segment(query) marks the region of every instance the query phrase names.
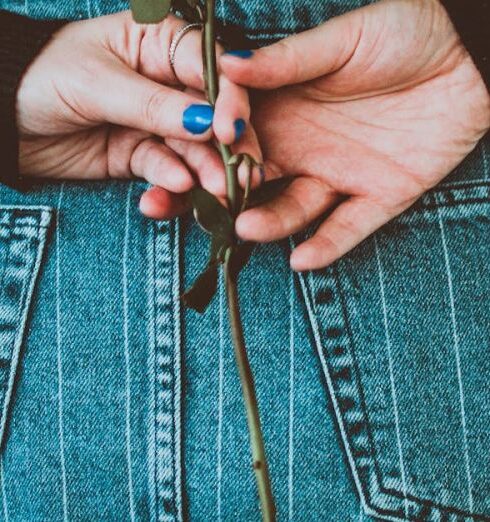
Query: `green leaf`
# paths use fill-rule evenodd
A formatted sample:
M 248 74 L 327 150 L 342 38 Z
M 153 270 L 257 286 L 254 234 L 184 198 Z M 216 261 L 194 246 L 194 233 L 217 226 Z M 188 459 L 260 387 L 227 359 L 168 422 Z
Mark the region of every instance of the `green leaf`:
M 191 191 L 191 198 L 194 209 L 194 215 L 197 221 L 203 229 L 209 233 L 225 238 L 233 237 L 234 223 L 232 218 L 228 211 L 219 201 L 214 195 L 201 188 L 196 188 Z
M 251 242 L 245 242 L 235 247 L 235 248 L 231 257 L 230 262 L 230 273 L 232 277 L 236 279 L 240 273 L 247 264 L 251 257 L 256 244 Z
M 248 201 L 247 208 L 252 208 L 268 202 L 272 200 L 285 190 L 292 182 L 296 178 L 292 177 L 285 177 L 272 180 L 265 183 L 250 194 Z
M 211 239 L 210 258 L 210 264 L 214 262 L 220 263 L 224 262 L 227 248 L 231 246 L 230 238 L 218 235 L 213 235 Z
M 192 287 L 185 292 L 182 298 L 186 306 L 200 313 L 204 312 L 210 303 L 217 290 L 218 274 L 218 265 L 214 263 L 209 265 L 203 273 L 197 278 Z
M 131 0 L 131 7 L 135 22 L 143 24 L 147 24 L 158 23 L 164 20 L 168 14 L 172 5 L 172 0 Z

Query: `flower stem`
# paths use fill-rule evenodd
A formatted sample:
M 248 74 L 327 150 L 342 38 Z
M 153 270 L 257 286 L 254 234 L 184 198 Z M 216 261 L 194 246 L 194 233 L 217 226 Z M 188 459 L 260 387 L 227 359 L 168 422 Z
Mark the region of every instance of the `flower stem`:
M 248 426 L 254 470 L 256 479 L 263 522 L 276 522 L 276 512 L 266 457 L 252 371 L 248 360 L 240 314 L 238 292 L 237 275 L 233 272 L 231 264 L 233 250 L 231 247 L 227 252 L 224 268 L 224 273 L 229 319 L 236 361 L 240 378 Z M 204 45 L 203 56 L 206 69 L 206 87 L 209 101 L 214 107 L 219 93 L 219 84 L 216 60 L 215 9 L 215 0 L 206 0 L 206 10 L 204 26 Z M 218 146 L 226 171 L 228 208 L 234 219 L 239 214 L 241 205 L 237 174 L 237 166 L 227 164 L 232 156 L 231 148 L 219 142 Z
M 217 71 L 216 53 L 215 14 L 215 0 L 207 0 L 206 5 L 206 19 L 204 25 L 204 42 L 205 48 L 204 52 L 205 58 L 204 62 L 207 69 L 207 88 L 208 98 L 213 107 L 215 106 L 219 92 L 219 83 Z M 232 215 L 236 217 L 238 209 L 237 170 L 235 166 L 227 165 L 232 154 L 229 146 L 219 143 L 218 147 L 223 160 L 226 171 L 227 192 L 229 209 Z
M 263 522 L 274 522 L 276 513 L 266 457 L 256 396 L 252 371 L 248 360 L 241 321 L 239 307 L 237 283 L 230 269 L 229 255 L 224 268 L 229 319 L 231 328 L 236 361 L 239 372 L 246 412 L 254 470 L 257 484 Z

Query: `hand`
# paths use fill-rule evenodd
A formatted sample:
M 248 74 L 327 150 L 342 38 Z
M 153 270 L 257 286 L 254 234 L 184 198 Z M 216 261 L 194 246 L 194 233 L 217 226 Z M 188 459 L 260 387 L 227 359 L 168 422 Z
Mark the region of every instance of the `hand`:
M 443 179 L 474 147 L 490 126 L 490 98 L 479 73 L 459 39 L 444 8 L 435 0 L 389 0 L 382 1 L 331 20 L 316 28 L 257 51 L 248 60 L 224 54 L 219 62 L 226 77 L 239 84 L 262 89 L 280 89 L 257 96 L 253 121 L 265 157 L 268 176 L 298 176 L 284 193 L 271 203 L 244 213 L 237 219 L 236 231 L 242 239 L 262 242 L 276 240 L 301 230 L 329 209 L 335 208 L 313 236 L 292 253 L 291 264 L 295 270 L 318 269 L 332 263 L 385 223 L 409 207 L 426 191 Z
M 222 78 L 221 93 L 216 106 L 213 128 L 209 125 L 191 132 L 183 126 L 183 114 L 193 104 L 204 104 L 202 93 L 203 87 L 200 31 L 191 31 L 183 37 L 176 51 L 176 77 L 171 69 L 168 58 L 168 49 L 173 36 L 185 23 L 172 15 L 159 25 L 142 26 L 135 24 L 128 12 L 69 24 L 58 31 L 27 70 L 19 88 L 17 101 L 20 138 L 20 168 L 22 175 L 68 179 L 86 179 L 127 178 L 134 174 L 158 186 L 158 195 L 167 197 L 170 213 L 180 211 L 185 201 L 174 194 L 188 191 L 194 183 L 194 173 L 210 178 L 215 174 L 212 161 L 199 162 L 199 154 L 210 156 L 212 147 L 208 142 L 214 133 L 223 142 L 228 144 L 236 141 L 235 121 L 241 118 L 248 123 L 250 111 L 247 91 Z M 166 146 L 162 138 L 183 140 L 196 143 L 192 166 L 185 165 L 176 153 Z M 143 211 L 152 214 L 151 190 L 142 202 Z M 247 131 L 244 141 L 253 139 L 253 131 Z M 249 146 L 258 156 L 256 141 Z M 183 92 L 184 85 L 196 91 Z

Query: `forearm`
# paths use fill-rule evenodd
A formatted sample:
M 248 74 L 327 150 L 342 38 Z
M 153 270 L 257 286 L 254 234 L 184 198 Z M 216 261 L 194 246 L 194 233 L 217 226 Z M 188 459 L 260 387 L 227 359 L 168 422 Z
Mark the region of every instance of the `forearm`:
M 0 182 L 11 186 L 20 187 L 18 161 L 19 151 L 17 126 L 16 121 L 16 95 L 23 73 L 55 31 L 65 23 L 61 21 L 37 21 L 5 11 L 0 11 L 0 155 L 2 159 L 2 167 L 0 171 Z

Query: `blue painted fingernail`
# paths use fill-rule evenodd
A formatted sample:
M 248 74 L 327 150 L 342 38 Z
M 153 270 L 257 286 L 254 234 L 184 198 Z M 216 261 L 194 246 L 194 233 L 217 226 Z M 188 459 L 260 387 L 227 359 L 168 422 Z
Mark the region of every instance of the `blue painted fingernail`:
M 210 128 L 213 122 L 214 111 L 210 105 L 203 105 L 195 104 L 188 107 L 183 114 L 183 124 L 184 128 L 193 134 L 202 134 Z
M 266 175 L 264 167 L 260 167 L 259 171 L 260 177 L 260 185 L 264 184 Z
M 235 141 L 237 141 L 240 139 L 244 132 L 246 127 L 246 123 L 244 119 L 240 118 L 240 119 L 235 120 L 234 124 L 235 132 Z
M 252 50 L 245 49 L 243 50 L 230 50 L 225 52 L 224 55 L 228 55 L 245 59 L 251 58 L 254 54 Z

